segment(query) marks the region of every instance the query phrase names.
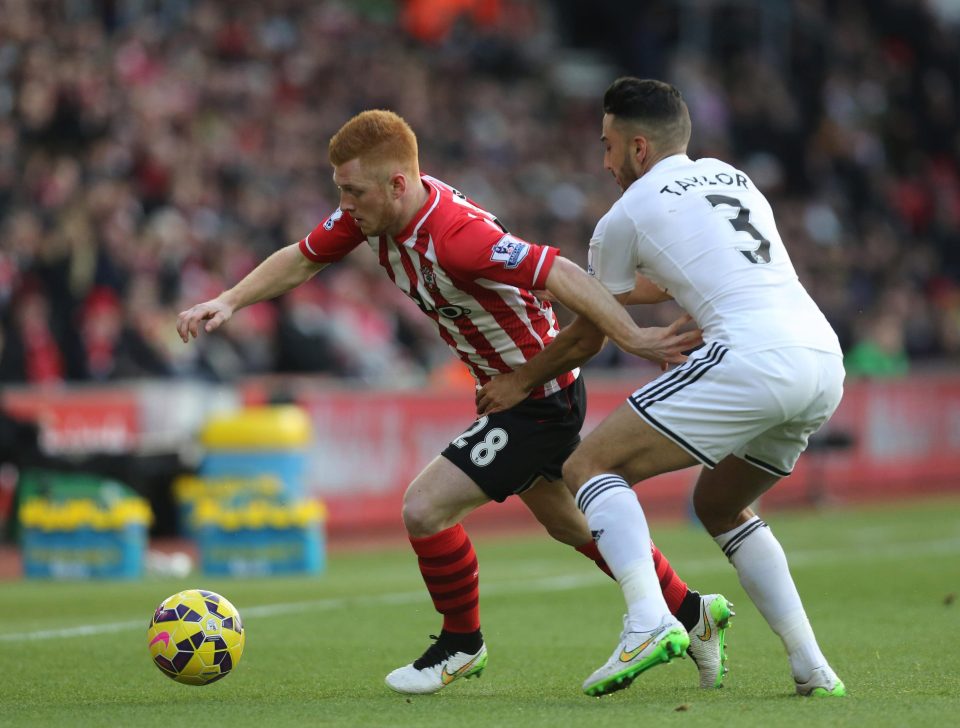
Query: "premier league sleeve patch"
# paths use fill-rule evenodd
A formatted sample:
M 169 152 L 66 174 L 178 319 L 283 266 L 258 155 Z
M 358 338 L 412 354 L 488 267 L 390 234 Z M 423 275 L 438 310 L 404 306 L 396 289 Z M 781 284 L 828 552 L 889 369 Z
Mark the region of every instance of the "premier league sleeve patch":
M 530 251 L 530 244 L 516 238 L 510 235 L 505 235 L 493 246 L 490 260 L 496 262 L 502 263 L 506 269 L 516 269 Z
M 335 210 L 323 224 L 324 229 L 328 231 L 332 230 L 336 222 L 341 218 L 343 214 L 342 210 L 338 207 L 336 211 Z

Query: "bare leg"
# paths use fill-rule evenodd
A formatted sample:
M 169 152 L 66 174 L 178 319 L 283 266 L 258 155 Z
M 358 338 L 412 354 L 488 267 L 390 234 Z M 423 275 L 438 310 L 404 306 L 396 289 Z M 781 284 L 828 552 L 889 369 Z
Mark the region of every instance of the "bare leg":
M 521 499 L 551 537 L 562 543 L 577 547 L 593 540 L 588 528 L 586 520 L 581 511 L 577 508 L 572 495 L 562 481 L 553 481 L 540 477 L 532 487 L 519 495 Z
M 411 538 L 423 538 L 437 533 L 458 523 L 469 513 L 490 500 L 476 484 L 462 471 L 444 457 L 438 455 L 410 484 L 405 494 L 402 513 L 404 524 Z

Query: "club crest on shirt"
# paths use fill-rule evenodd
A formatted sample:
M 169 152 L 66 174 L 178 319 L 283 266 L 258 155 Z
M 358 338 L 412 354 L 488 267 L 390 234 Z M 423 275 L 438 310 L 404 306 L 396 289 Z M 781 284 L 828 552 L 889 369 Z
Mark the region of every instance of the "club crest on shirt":
M 343 214 L 342 210 L 338 207 L 336 211 L 333 212 L 323 224 L 324 229 L 328 231 L 332 230 L 336 222 L 341 218 Z
M 440 291 L 438 286 L 435 273 L 432 268 L 425 265 L 420 268 L 420 271 L 424 282 L 424 286 L 432 293 L 436 293 Z
M 493 246 L 490 260 L 503 263 L 505 268 L 510 269 L 515 269 L 526 256 L 530 249 L 530 245 L 523 241 L 517 239 L 510 235 L 505 235 Z

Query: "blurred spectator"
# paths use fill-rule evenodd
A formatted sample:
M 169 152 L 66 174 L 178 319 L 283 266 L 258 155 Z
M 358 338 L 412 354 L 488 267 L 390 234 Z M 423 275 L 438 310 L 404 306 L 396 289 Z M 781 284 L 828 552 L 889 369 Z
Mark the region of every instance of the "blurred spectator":
M 0 369 L 6 381 L 20 382 L 40 385 L 59 384 L 65 379 L 65 365 L 63 353 L 50 328 L 50 307 L 46 295 L 40 287 L 26 285 L 21 288 L 19 297 L 13 302 L 12 319 L 4 338 L 3 354 L 0 360 Z
M 909 363 L 903 340 L 903 331 L 899 321 L 892 315 L 880 316 L 869 322 L 863 335 L 846 354 L 844 364 L 849 378 L 886 378 L 903 376 L 908 373 Z
M 877 320 L 912 362 L 960 357 L 960 96 L 960 33 L 950 3 L 894 0 L 717 0 L 711 3 L 513 0 L 408 0 L 404 3 L 288 0 L 179 0 L 88 2 L 5 0 L 0 34 L 0 381 L 29 382 L 164 376 L 224 379 L 267 371 L 317 371 L 374 382 L 423 381 L 452 359 L 425 333 L 423 316 L 392 287 L 369 275 L 370 251 L 356 251 L 342 271 L 321 274 L 303 294 L 242 311 L 234 324 L 190 347 L 179 346 L 172 324 L 178 310 L 231 284 L 273 250 L 300 238 L 337 205 L 325 151 L 328 138 L 351 114 L 368 107 L 391 107 L 408 118 L 418 133 L 425 170 L 457 185 L 525 238 L 554 244 L 583 264 L 592 227 L 618 192 L 600 164 L 598 102 L 616 73 L 666 77 L 681 87 L 698 122 L 690 154 L 726 157 L 745 168 L 771 200 L 800 276 L 829 316 L 846 348 L 866 346 Z M 667 304 L 636 312 L 642 323 L 662 323 L 674 315 Z M 639 366 L 633 359 L 606 351 L 593 366 Z
M 415 38 L 424 42 L 439 43 L 447 39 L 457 21 L 465 15 L 478 27 L 489 27 L 496 23 L 501 10 L 499 0 L 406 0 L 401 20 L 403 28 Z

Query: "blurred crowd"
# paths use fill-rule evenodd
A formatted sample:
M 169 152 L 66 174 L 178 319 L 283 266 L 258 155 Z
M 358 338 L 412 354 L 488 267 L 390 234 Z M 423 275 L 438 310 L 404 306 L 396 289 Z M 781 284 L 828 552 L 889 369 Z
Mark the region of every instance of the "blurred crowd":
M 186 347 L 174 331 L 177 312 L 230 286 L 273 250 L 300 239 L 337 206 L 325 145 L 348 116 L 367 108 L 392 108 L 418 132 L 423 170 L 463 190 L 523 238 L 552 244 L 583 264 L 592 227 L 620 192 L 601 167 L 600 100 L 606 85 L 620 73 L 667 78 L 683 90 L 694 120 L 691 156 L 718 156 L 742 167 L 769 196 L 799 275 L 839 332 L 852 375 L 900 375 L 919 362 L 957 362 L 960 351 L 960 27 L 931 0 L 815 0 L 618 3 L 532 0 L 329 0 L 0 0 L 0 382 L 102 381 L 143 377 L 201 377 L 217 381 L 266 372 L 311 372 L 391 384 L 436 379 L 452 361 L 429 322 L 393 286 L 364 246 L 289 295 L 239 312 L 223 330 Z M 663 304 L 636 313 L 645 325 L 668 321 L 675 313 Z M 637 366 L 607 348 L 595 367 Z

